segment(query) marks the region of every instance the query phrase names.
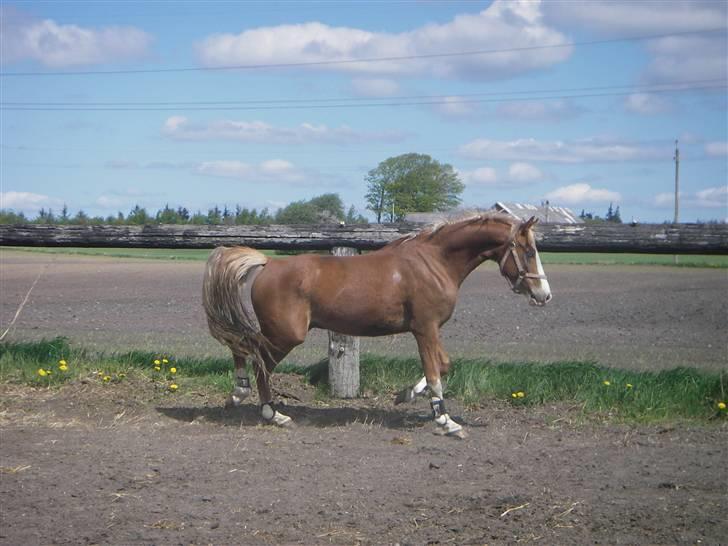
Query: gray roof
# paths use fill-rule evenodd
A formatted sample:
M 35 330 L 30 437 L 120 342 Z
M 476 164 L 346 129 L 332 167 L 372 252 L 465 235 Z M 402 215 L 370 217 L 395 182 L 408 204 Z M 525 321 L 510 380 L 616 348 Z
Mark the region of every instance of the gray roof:
M 442 221 L 465 216 L 470 213 L 501 212 L 522 220 L 526 220 L 535 215 L 541 223 L 581 224 L 585 222 L 567 207 L 556 206 L 545 203 L 539 206 L 512 202 L 496 202 L 490 209 L 472 208 L 468 209 L 462 208 L 441 212 L 408 213 L 404 221 L 423 224 L 432 224 Z
M 496 202 L 492 210 L 505 213 L 520 219 L 526 220 L 533 216 L 537 217 L 540 222 L 545 223 L 574 224 L 580 224 L 584 223 L 582 219 L 572 211 L 565 207 L 551 205 L 547 202 L 543 203 L 539 206 L 528 204 L 509 202 Z

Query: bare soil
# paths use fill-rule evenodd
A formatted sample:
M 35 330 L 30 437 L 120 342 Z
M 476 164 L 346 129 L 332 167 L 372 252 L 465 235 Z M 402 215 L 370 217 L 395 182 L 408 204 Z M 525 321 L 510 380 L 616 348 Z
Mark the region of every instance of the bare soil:
M 394 407 L 390 397 L 324 403 L 316 401 L 312 387 L 302 384 L 299 377 L 278 375 L 278 388 L 291 396 L 286 410 L 298 423 L 291 431 L 260 425 L 255 401 L 235 409 L 223 409 L 223 396 L 200 393 L 164 393 L 140 377 L 111 387 L 92 380 L 50 390 L 2 386 L 0 480 L 2 507 L 0 543 L 9 545 L 56 544 L 467 544 L 722 544 L 728 534 L 728 478 L 725 462 L 728 428 L 725 423 L 698 427 L 681 425 L 636 427 L 577 420 L 578 408 L 562 407 L 520 408 L 494 403 L 467 409 L 451 403 L 450 411 L 469 428 L 470 437 L 463 441 L 434 435 L 426 401 Z
M 492 401 L 469 409 L 449 400 L 450 413 L 471 432 L 466 441 L 435 436 L 426 401 L 394 407 L 391 396 L 323 403 L 299 377 L 279 374 L 273 378 L 298 426 L 287 431 L 260 424 L 255 398 L 241 408 L 224 409 L 224 395 L 206 392 L 166 392 L 139 373 L 125 381 L 107 386 L 92 378 L 52 389 L 0 384 L 0 544 L 518 544 L 722 544 L 728 536 L 728 471 L 725 462 L 728 428 L 724 420 L 704 425 L 629 426 L 598 419 L 584 423 L 578 408 L 565 406 L 517 407 Z M 508 291 L 493 269 L 478 270 L 464 285 L 456 312 L 443 336 L 453 356 L 479 356 L 502 360 L 593 360 L 622 367 L 660 369 L 682 364 L 714 370 L 726 368 L 726 271 L 639 267 L 559 267 L 547 269 L 556 299 L 544 309 L 534 309 Z M 7 325 L 39 271 L 44 271 L 9 339 L 34 339 L 66 334 L 74 343 L 106 350 L 148 349 L 176 354 L 226 354 L 207 337 L 199 302 L 202 264 L 44 256 L 3 251 L 0 257 L 1 324 Z M 404 336 L 373 341 L 367 348 L 381 354 L 416 354 Z M 291 358 L 318 361 L 325 351 L 324 334 L 319 333 Z

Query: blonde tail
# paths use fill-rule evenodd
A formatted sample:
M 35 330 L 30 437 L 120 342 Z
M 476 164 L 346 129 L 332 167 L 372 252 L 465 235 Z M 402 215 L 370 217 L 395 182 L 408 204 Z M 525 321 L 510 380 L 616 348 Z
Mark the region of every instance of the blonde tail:
M 218 247 L 211 254 L 207 262 L 203 283 L 203 303 L 211 335 L 220 342 L 228 346 L 234 354 L 250 359 L 256 367 L 261 364 L 261 369 L 266 370 L 263 356 L 270 353 L 270 344 L 262 333 L 252 305 L 251 290 L 253 281 L 260 268 L 267 263 L 268 258 L 258 251 L 247 247 Z

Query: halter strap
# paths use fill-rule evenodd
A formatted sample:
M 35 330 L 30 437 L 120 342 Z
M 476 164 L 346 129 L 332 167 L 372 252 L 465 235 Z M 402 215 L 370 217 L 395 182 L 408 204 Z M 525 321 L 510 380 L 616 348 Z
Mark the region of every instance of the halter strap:
M 545 280 L 548 278 L 544 275 L 529 272 L 522 262 L 518 254 L 515 250 L 520 244 L 515 241 L 515 233 L 508 241 L 506 250 L 499 261 L 499 266 L 501 273 L 508 281 L 513 291 L 516 292 L 525 279 L 540 279 Z M 504 272 L 504 266 L 510 256 L 512 256 L 518 272 L 518 278 L 514 283 Z

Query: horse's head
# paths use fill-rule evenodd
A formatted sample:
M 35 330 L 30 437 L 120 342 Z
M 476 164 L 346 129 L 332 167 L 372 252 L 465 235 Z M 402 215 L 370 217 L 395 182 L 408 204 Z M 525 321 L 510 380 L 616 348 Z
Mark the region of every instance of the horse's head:
M 529 299 L 529 304 L 541 306 L 550 301 L 552 297 L 548 281 L 543 269 L 536 246 L 534 234 L 532 228 L 537 222 L 537 218 L 533 217 L 517 226 L 506 244 L 505 249 L 499 260 L 501 274 L 508 280 L 514 293 L 526 295 Z

